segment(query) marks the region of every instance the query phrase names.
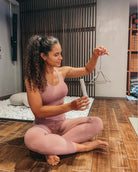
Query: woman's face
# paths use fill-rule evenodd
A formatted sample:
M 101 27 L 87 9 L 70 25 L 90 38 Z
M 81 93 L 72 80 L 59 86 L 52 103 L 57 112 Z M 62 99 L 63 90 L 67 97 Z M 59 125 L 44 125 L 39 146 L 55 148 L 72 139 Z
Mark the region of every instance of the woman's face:
M 61 54 L 62 51 L 60 43 L 56 43 L 58 44 L 53 45 L 52 49 L 48 54 L 46 57 L 46 64 L 51 66 L 54 67 L 59 67 L 61 64 L 62 57 Z

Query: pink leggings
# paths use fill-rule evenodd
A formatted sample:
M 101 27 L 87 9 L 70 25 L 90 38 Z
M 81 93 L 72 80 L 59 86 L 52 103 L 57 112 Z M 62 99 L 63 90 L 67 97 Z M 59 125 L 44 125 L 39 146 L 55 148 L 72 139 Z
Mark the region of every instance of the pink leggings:
M 101 119 L 97 117 L 80 117 L 82 118 L 71 119 L 67 119 L 63 121 L 54 121 L 50 122 L 46 125 L 41 124 L 37 125 L 36 124 L 28 130 L 25 134 L 24 140 L 26 145 L 30 150 L 46 155 L 50 154 L 55 155 L 61 155 L 75 153 L 76 151 L 76 144 L 74 143 L 79 143 L 87 141 L 98 134 L 103 128 L 103 124 Z

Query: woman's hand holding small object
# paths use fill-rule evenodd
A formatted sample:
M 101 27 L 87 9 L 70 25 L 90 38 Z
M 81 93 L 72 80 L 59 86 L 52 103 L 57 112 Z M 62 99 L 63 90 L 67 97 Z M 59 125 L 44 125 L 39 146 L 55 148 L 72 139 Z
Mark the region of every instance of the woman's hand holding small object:
M 74 110 L 81 110 L 82 111 L 88 109 L 88 105 L 90 104 L 88 96 L 84 96 L 82 97 L 77 99 L 71 102 L 71 109 Z
M 102 55 L 109 55 L 109 52 L 102 46 L 95 48 L 93 54 L 97 57 L 101 56 Z

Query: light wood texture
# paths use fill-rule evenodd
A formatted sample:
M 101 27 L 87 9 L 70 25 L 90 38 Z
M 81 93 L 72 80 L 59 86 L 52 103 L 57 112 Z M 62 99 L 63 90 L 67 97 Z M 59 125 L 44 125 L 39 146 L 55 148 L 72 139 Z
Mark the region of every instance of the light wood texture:
M 95 99 L 90 115 L 100 117 L 103 121 L 104 126 L 104 130 L 91 140 L 100 139 L 108 142 L 109 144 L 107 151 L 101 150 L 99 149 L 84 153 L 76 153 L 76 154 L 60 156 L 61 162 L 56 167 L 49 166 L 45 160 L 44 156 L 36 153 L 31 153 L 28 149 L 24 144 L 24 134 L 31 125 L 31 123 L 24 122 L 4 121 L 0 120 L 0 172 L 138 172 L 138 161 L 137 140 L 138 138 L 128 118 L 132 114 L 137 117 L 137 106 L 136 102 L 129 101 L 125 100 L 109 100 Z

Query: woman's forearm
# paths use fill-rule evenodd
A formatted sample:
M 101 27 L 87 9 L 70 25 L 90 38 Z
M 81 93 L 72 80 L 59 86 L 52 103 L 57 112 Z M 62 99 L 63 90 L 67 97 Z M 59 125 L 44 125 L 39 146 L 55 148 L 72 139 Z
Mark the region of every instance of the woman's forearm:
M 71 104 L 69 103 L 65 104 L 57 105 L 50 105 L 52 106 L 48 105 L 50 106 L 45 105 L 40 108 L 37 112 L 33 112 L 35 116 L 35 117 L 42 118 L 54 116 L 64 113 L 69 112 L 67 111 L 73 110 L 71 108 Z
M 95 68 L 98 58 L 98 55 L 97 57 L 94 53 L 88 62 L 85 67 L 86 67 L 86 68 L 90 75 L 91 72 L 92 73 Z
M 69 103 L 58 105 L 57 105 L 53 106 L 55 105 L 47 106 L 48 105 L 42 106 L 33 112 L 35 116 L 36 117 L 40 118 L 44 118 L 52 116 L 55 116 L 60 114 L 65 113 L 72 110 L 85 110 L 87 109 L 90 102 L 89 101 L 88 97 L 86 96 L 76 99 Z

